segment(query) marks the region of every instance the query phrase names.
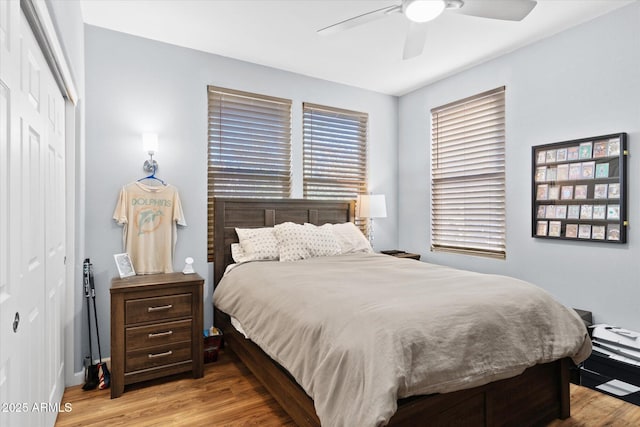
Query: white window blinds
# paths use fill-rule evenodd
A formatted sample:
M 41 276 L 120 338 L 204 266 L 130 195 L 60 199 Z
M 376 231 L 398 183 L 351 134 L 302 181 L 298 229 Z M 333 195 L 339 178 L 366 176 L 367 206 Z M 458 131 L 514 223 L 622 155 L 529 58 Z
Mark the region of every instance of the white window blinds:
M 209 86 L 209 124 L 208 128 L 209 150 L 208 164 L 209 176 L 209 196 L 242 197 L 289 197 L 291 184 L 290 159 L 291 131 L 291 101 L 282 99 Z
M 303 103 L 303 194 L 305 198 L 320 199 L 355 199 L 358 195 L 367 193 L 367 138 L 368 114 L 307 103 Z
M 432 164 L 431 199 L 432 217 L 431 228 L 432 250 L 459 252 L 502 258 L 506 257 L 505 170 L 505 88 L 501 87 L 493 90 L 439 107 L 432 110 Z
M 213 196 L 240 197 L 286 198 L 290 196 L 291 180 L 291 100 L 283 99 L 212 86 L 208 86 L 208 243 L 210 259 L 213 254 Z

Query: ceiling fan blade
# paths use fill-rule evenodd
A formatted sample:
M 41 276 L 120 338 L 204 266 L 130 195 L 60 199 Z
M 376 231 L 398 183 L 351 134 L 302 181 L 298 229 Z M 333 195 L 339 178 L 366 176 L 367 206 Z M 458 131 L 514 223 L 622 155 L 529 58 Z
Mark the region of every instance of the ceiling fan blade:
M 393 5 L 359 15 L 321 29 L 316 32 L 319 34 L 326 35 L 349 29 L 384 17 L 391 13 L 401 12 L 403 6 L 399 5 Z
M 533 9 L 538 2 L 534 0 L 464 0 L 464 4 L 458 9 L 450 9 L 452 12 L 466 15 L 501 20 L 516 21 L 520 21 L 526 17 Z
M 427 32 L 427 27 L 426 23 L 421 23 L 411 22 L 406 36 L 403 54 L 403 61 L 420 55 L 424 48 Z

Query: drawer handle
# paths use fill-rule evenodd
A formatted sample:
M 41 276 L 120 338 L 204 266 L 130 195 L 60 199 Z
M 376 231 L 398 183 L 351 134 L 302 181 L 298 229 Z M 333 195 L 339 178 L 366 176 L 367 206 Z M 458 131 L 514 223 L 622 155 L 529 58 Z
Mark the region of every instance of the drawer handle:
M 170 331 L 155 333 L 150 333 L 148 334 L 148 338 L 154 338 L 158 337 L 169 336 L 173 334 L 173 332 L 171 329 Z
M 148 354 L 148 358 L 151 359 L 160 357 L 169 356 L 172 354 L 172 351 L 167 351 L 167 352 L 155 354 Z
M 148 312 L 153 312 L 157 311 L 168 310 L 172 308 L 174 306 L 170 304 L 169 305 L 152 307 L 148 307 Z

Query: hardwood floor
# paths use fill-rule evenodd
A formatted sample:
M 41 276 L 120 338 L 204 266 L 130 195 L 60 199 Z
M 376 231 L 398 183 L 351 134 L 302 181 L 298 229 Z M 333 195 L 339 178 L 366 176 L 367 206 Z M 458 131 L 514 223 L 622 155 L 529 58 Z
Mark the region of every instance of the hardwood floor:
M 63 404 L 68 402 L 72 404 L 72 411 L 59 414 L 55 425 L 59 427 L 78 426 L 222 426 L 283 426 L 296 427 L 292 421 L 258 381 L 236 357 L 222 351 L 217 362 L 205 364 L 205 376 L 200 379 L 193 379 L 190 374 L 175 375 L 169 380 L 165 378 L 127 386 L 123 395 L 116 399 L 110 399 L 110 390 L 99 390 L 83 391 L 81 386 L 66 388 L 63 398 Z
M 640 426 L 640 407 L 582 386 L 578 386 L 571 384 L 571 417 L 566 420 L 557 420 L 549 424 L 549 427 L 600 427 L 609 426 L 613 427 Z
M 293 422 L 254 377 L 234 355 L 222 352 L 217 362 L 205 364 L 205 378 L 194 380 L 188 374 L 174 376 L 171 380 L 163 379 L 129 386 L 120 398 L 111 400 L 109 390 L 82 391 L 81 386 L 71 387 L 65 390 L 62 403 L 70 403 L 72 411 L 58 414 L 57 427 L 77 426 L 96 426 L 100 425 L 119 426 L 281 426 L 295 427 Z M 580 386 L 571 385 L 571 419 L 553 421 L 549 427 L 640 426 L 640 407 Z

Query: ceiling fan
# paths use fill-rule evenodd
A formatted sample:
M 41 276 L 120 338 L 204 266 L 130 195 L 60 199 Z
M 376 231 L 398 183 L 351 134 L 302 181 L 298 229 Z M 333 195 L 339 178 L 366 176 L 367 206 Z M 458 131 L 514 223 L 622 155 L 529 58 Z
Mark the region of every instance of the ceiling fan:
M 380 19 L 392 14 L 401 13 L 410 21 L 410 25 L 405 42 L 403 53 L 403 59 L 409 59 L 421 54 L 423 49 L 426 37 L 426 23 L 436 18 L 444 12 L 451 12 L 478 17 L 511 21 L 519 21 L 525 18 L 538 3 L 534 0 L 401 0 L 401 3 L 374 10 L 337 23 L 318 30 L 318 34 L 327 35 L 342 31 L 376 20 Z

